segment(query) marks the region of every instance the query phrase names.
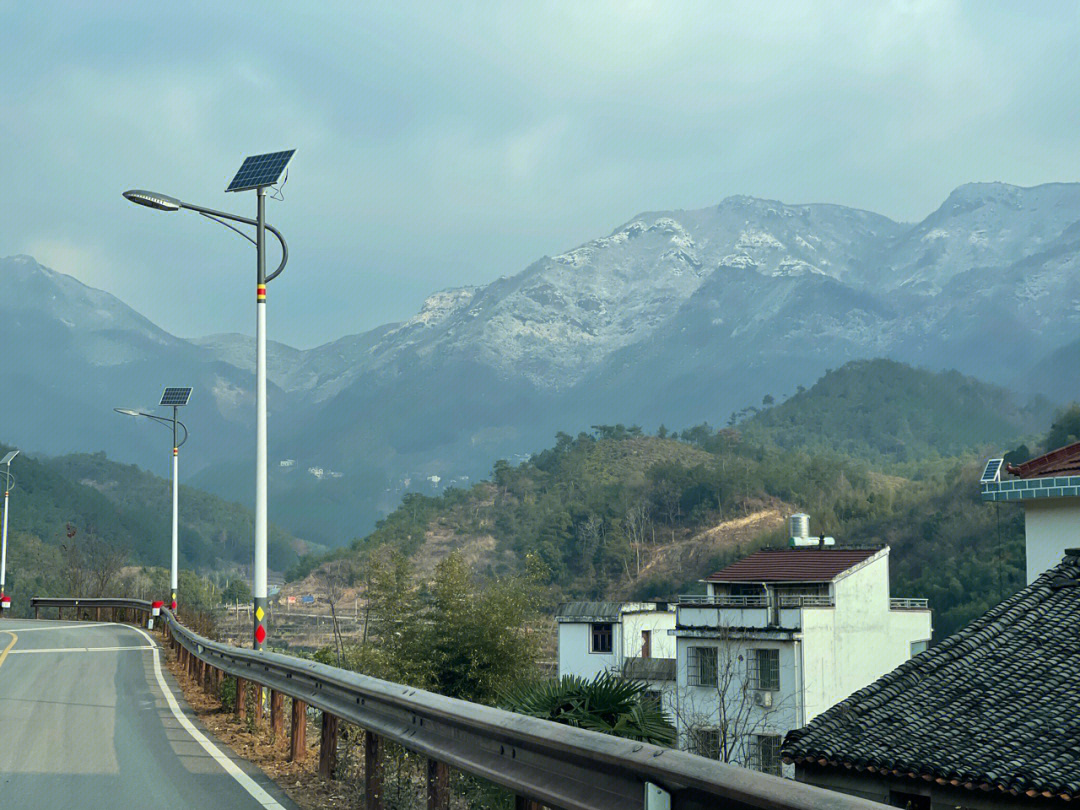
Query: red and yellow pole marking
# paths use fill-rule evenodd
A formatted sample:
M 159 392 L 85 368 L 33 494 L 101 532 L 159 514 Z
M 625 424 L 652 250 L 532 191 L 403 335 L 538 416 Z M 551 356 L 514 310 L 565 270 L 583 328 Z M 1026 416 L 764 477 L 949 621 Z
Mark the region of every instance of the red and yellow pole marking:
M 266 303 L 266 284 L 257 284 L 257 303 Z

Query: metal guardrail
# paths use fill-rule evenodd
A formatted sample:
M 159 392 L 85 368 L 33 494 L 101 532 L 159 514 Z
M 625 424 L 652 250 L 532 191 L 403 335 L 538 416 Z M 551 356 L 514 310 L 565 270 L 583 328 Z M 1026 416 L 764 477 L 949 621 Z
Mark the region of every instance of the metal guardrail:
M 890 609 L 929 609 L 928 598 L 890 598 Z
M 671 749 L 588 731 L 452 698 L 290 656 L 235 647 L 206 639 L 183 626 L 167 609 L 160 611 L 167 637 L 191 671 L 204 678 L 222 673 L 294 698 L 294 723 L 297 701 L 323 711 L 324 746 L 329 716 L 364 728 L 368 755 L 381 739 L 392 741 L 428 758 L 429 807 L 445 807 L 445 800 L 432 802 L 432 779 L 439 763 L 501 785 L 519 796 L 518 807 L 544 806 L 561 810 L 616 810 L 666 808 L 673 810 L 703 810 L 720 806 L 733 810 L 884 810 L 884 805 Z M 128 599 L 31 599 L 35 612 L 42 608 L 115 608 L 150 613 L 151 602 Z M 332 720 L 333 738 L 336 747 L 336 720 Z

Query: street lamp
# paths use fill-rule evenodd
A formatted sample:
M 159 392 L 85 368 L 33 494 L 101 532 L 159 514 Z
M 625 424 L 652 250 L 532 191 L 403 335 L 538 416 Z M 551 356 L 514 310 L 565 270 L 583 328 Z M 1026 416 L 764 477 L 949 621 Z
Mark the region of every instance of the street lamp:
M 179 449 L 188 439 L 188 431 L 185 425 L 178 420 L 178 407 L 187 405 L 192 388 L 165 388 L 159 405 L 172 405 L 174 414 L 171 419 L 154 414 L 150 414 L 131 409 L 113 408 L 116 412 L 124 415 L 147 418 L 172 429 L 172 516 L 170 588 L 170 609 L 175 612 L 177 608 L 178 572 L 178 459 Z M 183 438 L 177 441 L 177 426 L 183 430 Z
M 261 651 L 266 637 L 265 621 L 267 602 L 267 441 L 266 416 L 266 328 L 265 321 L 266 285 L 280 274 L 287 263 L 288 251 L 286 243 L 279 231 L 265 222 L 265 205 L 266 187 L 276 185 L 296 150 L 247 157 L 228 187 L 227 192 L 254 190 L 257 196 L 257 215 L 255 220 L 183 202 L 173 197 L 143 190 L 128 190 L 122 195 L 131 202 L 157 210 L 168 211 L 190 210 L 229 228 L 255 245 L 257 254 L 256 387 L 256 461 L 255 528 L 253 572 L 253 648 Z M 265 265 L 265 230 L 269 230 L 279 241 L 282 253 L 280 264 L 274 272 L 267 276 Z M 255 226 L 256 239 L 232 225 L 229 221 Z
M 14 479 L 10 471 L 11 461 L 20 453 L 19 449 L 8 452 L 0 461 L 0 465 L 5 465 L 4 500 L 4 507 L 2 523 L 2 538 L 0 538 L 0 616 L 2 611 L 10 609 L 11 602 L 10 597 L 6 595 L 5 589 L 6 575 L 6 559 L 9 493 L 14 486 Z

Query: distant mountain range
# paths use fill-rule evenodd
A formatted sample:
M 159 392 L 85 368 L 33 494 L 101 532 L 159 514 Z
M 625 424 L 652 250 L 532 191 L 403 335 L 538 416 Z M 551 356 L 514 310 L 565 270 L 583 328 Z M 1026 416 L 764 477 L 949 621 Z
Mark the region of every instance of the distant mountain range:
M 1068 346 L 1080 338 L 1080 184 L 1052 184 L 1028 189 L 996 183 L 963 185 L 921 224 L 902 224 L 873 213 L 834 205 L 796 205 L 734 196 L 709 209 L 642 213 L 612 233 L 485 286 L 442 291 L 430 297 L 416 316 L 304 352 L 274 343 L 270 351 L 273 518 L 302 537 L 335 545 L 363 533 L 409 489 L 430 492 L 483 475 L 497 457 L 527 454 L 545 446 L 555 431 L 619 422 L 676 427 L 702 422 L 724 423 L 731 412 L 770 395 L 781 397 L 853 359 L 886 357 L 936 369 L 953 368 L 1031 395 L 1042 392 L 1059 402 L 1079 396 Z M 21 256 L 0 260 L 3 412 L 0 439 L 49 453 L 104 450 L 166 473 L 166 438 L 111 413 L 113 405 L 148 404 L 164 384 L 191 383 L 197 389 L 186 415 L 193 429 L 184 469 L 198 471 L 192 482 L 244 503 L 251 499 L 253 349 L 250 338 L 227 334 L 187 342 L 162 331 L 112 296 Z

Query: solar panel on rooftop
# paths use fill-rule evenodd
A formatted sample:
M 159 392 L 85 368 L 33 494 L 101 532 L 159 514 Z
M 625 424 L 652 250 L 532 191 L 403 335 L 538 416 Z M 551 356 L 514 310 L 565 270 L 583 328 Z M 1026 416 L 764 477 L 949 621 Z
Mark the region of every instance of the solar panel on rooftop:
M 192 389 L 191 387 L 166 387 L 163 392 L 160 403 L 161 406 L 182 406 L 187 405 Z
M 289 150 L 247 157 L 226 190 L 227 192 L 247 190 L 275 184 L 279 179 L 296 150 Z
M 980 479 L 980 483 L 985 483 L 992 482 L 996 480 L 1003 462 L 1002 458 L 998 458 L 989 460 Z

